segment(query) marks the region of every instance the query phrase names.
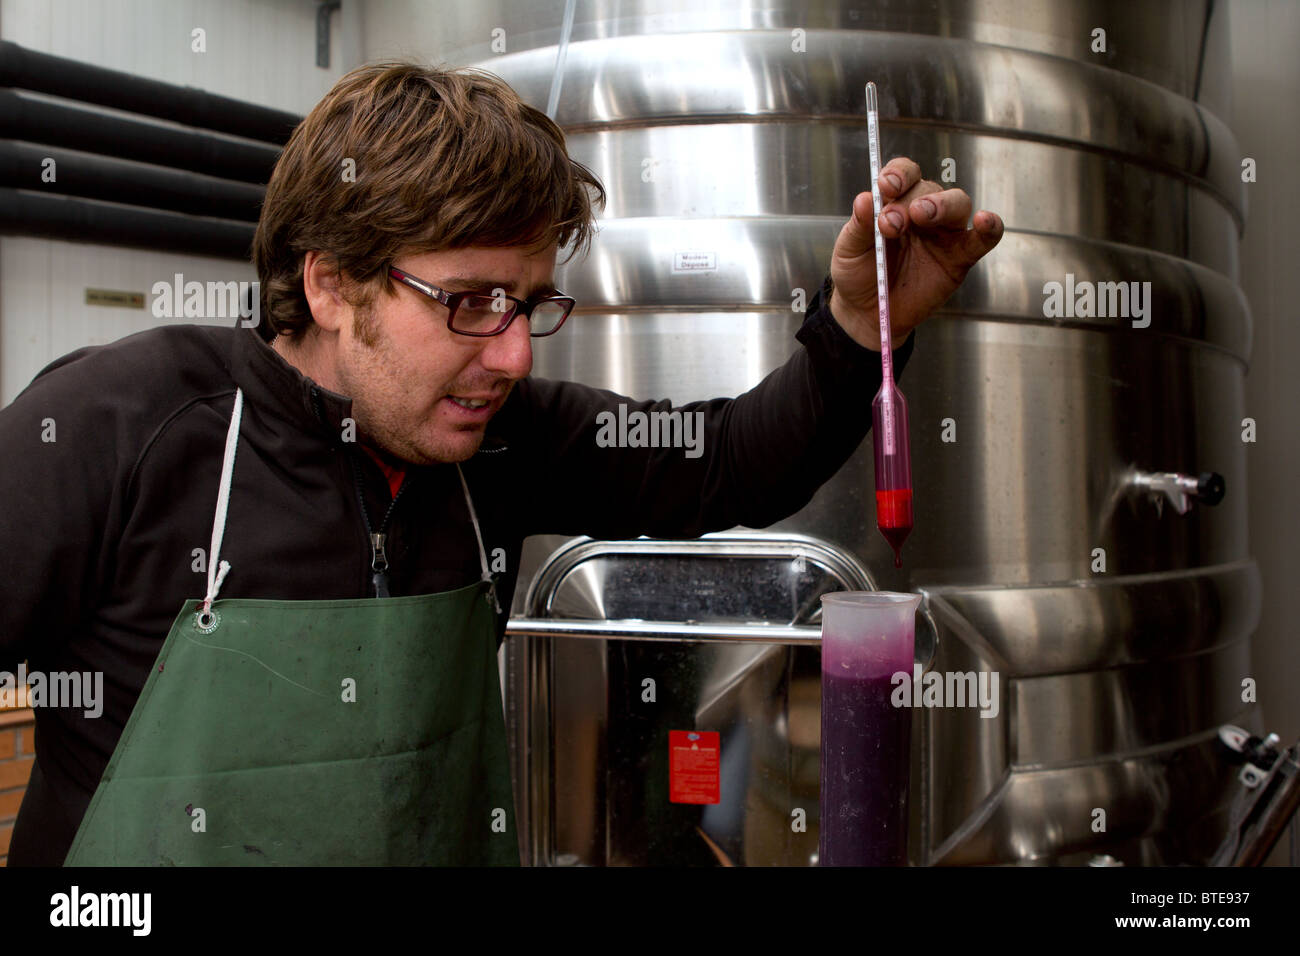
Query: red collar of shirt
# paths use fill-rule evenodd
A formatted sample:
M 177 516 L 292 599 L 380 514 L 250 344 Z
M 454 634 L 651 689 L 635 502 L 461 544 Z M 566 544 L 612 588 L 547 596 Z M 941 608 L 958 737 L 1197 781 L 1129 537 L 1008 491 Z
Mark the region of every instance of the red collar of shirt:
M 396 497 L 405 477 L 406 471 L 405 467 L 399 464 L 389 462 L 373 449 L 363 443 L 361 446 L 380 468 L 387 479 L 392 497 Z

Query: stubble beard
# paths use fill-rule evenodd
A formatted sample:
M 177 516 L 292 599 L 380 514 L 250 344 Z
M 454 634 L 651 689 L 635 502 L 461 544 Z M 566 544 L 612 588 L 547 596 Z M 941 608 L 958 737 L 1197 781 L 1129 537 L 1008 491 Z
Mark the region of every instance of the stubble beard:
M 465 450 L 463 446 L 451 447 L 440 441 L 431 449 L 417 445 L 393 414 L 394 403 L 385 401 L 383 393 L 376 393 L 379 401 L 377 406 L 372 406 L 363 383 L 374 385 L 391 380 L 391 370 L 395 367 L 394 352 L 370 306 L 364 304 L 355 307 L 353 322 L 354 339 L 364 348 L 358 353 L 362 360 L 354 365 L 346 362 L 340 370 L 340 383 L 353 400 L 352 416 L 357 423 L 360 436 L 368 443 L 404 461 L 423 466 L 466 461 L 479 450 L 486 430 L 477 430 L 472 446 Z

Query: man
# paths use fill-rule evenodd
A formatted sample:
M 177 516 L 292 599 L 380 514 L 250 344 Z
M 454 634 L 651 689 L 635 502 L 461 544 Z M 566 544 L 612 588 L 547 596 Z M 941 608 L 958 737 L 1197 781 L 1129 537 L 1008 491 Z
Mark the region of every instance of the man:
M 0 471 L 1 666 L 27 659 L 29 673 L 104 673 L 103 717 L 68 708 L 38 709 L 38 758 L 10 847 L 11 864 L 518 863 L 495 659 L 525 537 L 533 533 L 686 537 L 739 525 L 762 527 L 801 508 L 863 440 L 880 373 L 870 192 L 860 193 L 834 247 L 829 284 L 813 299 L 794 356 L 746 395 L 685 406 L 704 415 L 699 457 L 671 448 L 607 449 L 595 440 L 601 411 L 670 409 L 570 383 L 531 380 L 531 336 L 556 331 L 574 304 L 553 287 L 557 248 L 586 244 L 602 186 L 566 154 L 561 130 L 494 77 L 390 63 L 367 66 L 344 77 L 296 130 L 270 180 L 254 246 L 266 328 L 165 327 L 57 360 L 0 416 L 6 463 Z M 882 231 L 892 242 L 892 310 L 900 368 L 911 352 L 910 330 L 946 299 L 1003 231 L 996 215 L 972 212 L 968 196 L 922 180 L 916 163 L 897 158 L 882 171 Z M 487 555 L 503 554 L 507 570 L 493 579 Z

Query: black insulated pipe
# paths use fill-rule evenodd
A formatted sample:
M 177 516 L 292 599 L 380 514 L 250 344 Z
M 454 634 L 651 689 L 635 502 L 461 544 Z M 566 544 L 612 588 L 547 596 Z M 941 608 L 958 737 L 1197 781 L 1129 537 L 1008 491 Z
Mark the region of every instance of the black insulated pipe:
M 189 87 L 170 84 L 28 49 L 9 41 L 0 41 L 0 85 L 33 91 L 149 116 L 153 116 L 196 127 L 219 131 L 283 146 L 302 117 L 292 113 L 256 105 Z
M 257 223 L 265 191 L 263 187 L 156 166 L 26 143 L 0 140 L 0 181 L 13 188 L 42 193 L 88 198 L 124 204 Z M 47 159 L 54 161 L 54 182 L 42 181 Z
M 262 143 L 244 142 L 194 130 L 173 128 L 146 121 L 129 119 L 89 109 L 26 97 L 8 89 L 0 89 L 0 138 L 17 139 L 189 170 L 217 177 L 261 184 L 268 182 L 281 149 Z
M 34 194 L 0 187 L 0 233 L 170 251 L 249 261 L 255 228 L 252 224 L 99 203 L 92 201 Z
M 247 261 L 265 188 L 283 145 L 302 118 L 294 114 L 41 53 L 0 40 L 0 198 L 0 233 L 198 254 Z M 55 160 L 56 178 L 51 184 L 40 180 L 46 158 Z M 95 107 L 134 112 L 142 118 L 124 117 Z M 142 117 L 159 117 L 180 125 L 165 125 Z M 67 100 L 78 100 L 95 106 L 81 107 Z

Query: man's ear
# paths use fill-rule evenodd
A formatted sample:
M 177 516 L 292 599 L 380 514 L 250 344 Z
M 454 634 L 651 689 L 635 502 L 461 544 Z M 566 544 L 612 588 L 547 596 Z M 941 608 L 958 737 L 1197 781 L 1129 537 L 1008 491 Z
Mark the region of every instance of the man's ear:
M 305 256 L 303 270 L 304 294 L 315 322 L 323 331 L 337 333 L 346 325 L 352 322 L 353 309 L 341 294 L 341 278 L 336 262 L 318 251 L 308 251 Z

